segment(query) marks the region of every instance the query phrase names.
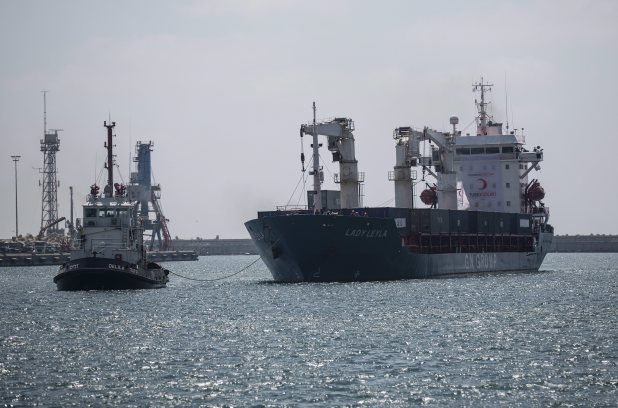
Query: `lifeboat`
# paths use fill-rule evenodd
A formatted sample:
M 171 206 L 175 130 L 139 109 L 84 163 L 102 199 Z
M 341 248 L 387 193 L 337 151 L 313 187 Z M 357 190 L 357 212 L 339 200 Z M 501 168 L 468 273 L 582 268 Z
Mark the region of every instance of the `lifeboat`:
M 421 194 L 420 193 L 420 198 L 423 203 L 427 205 L 433 205 L 435 204 L 437 200 L 437 196 L 436 189 L 435 187 L 430 187 L 424 190 L 423 190 Z
M 535 181 L 529 188 L 527 192 L 527 194 L 528 198 L 532 201 L 538 201 L 542 200 L 545 196 L 545 192 L 543 187 L 542 187 L 538 181 Z

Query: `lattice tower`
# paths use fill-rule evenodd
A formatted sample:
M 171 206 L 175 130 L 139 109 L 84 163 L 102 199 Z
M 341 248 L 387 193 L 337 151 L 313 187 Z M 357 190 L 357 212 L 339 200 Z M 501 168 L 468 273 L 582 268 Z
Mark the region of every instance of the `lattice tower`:
M 44 139 L 41 140 L 41 150 L 44 155 L 44 165 L 41 171 L 43 175 L 42 192 L 42 204 L 41 229 L 42 229 L 58 220 L 58 215 L 57 190 L 59 184 L 57 179 L 56 154 L 59 150 L 60 141 L 58 137 L 58 130 L 50 130 L 44 132 Z M 54 225 L 46 231 L 46 236 L 51 233 L 58 232 L 58 225 Z

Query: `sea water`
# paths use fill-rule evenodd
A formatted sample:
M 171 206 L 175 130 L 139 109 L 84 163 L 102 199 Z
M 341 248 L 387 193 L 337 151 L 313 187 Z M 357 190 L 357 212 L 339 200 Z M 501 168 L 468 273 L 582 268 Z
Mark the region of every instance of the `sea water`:
M 275 284 L 261 260 L 240 274 L 225 278 L 254 261 L 256 256 L 224 256 L 202 257 L 196 262 L 166 263 L 167 268 L 187 277 L 212 281 L 188 280 L 172 274 L 167 289 L 126 291 L 58 292 L 52 279 L 58 267 L 0 268 L 0 406 L 160 406 L 501 406 L 615 406 L 618 398 L 618 254 L 549 254 L 539 273 L 527 274 L 486 275 L 454 279 L 332 284 Z

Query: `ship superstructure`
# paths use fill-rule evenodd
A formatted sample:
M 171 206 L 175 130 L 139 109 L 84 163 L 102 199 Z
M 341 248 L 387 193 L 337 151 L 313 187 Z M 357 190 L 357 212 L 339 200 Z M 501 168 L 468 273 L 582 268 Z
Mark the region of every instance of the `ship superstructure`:
M 77 231 L 71 249 L 71 260 L 62 265 L 54 280 L 59 290 L 92 290 L 161 288 L 165 286 L 168 280 L 168 271 L 157 264 L 147 260 L 143 240 L 144 228 L 138 210 L 138 202 L 127 197 L 125 185 L 114 182 L 113 169 L 114 165 L 113 144 L 112 138 L 115 122 L 108 124 L 104 122 L 107 132 L 107 161 L 108 179 L 102 193 L 96 183 L 91 186 L 87 202 L 83 206 L 83 218 L 77 222 Z
M 486 110 L 485 92 L 490 86 L 482 81 L 474 86 L 481 94 L 476 135 L 463 136 L 457 129 L 458 117 L 451 117 L 452 132 L 440 132 L 426 127 L 418 131 L 411 126 L 398 127 L 394 132 L 396 163 L 388 178 L 395 183 L 395 207 L 382 208 L 362 207 L 351 196 L 355 193 L 358 198 L 360 189 L 350 189 L 342 197 L 340 209 L 321 209 L 319 200 L 305 211 L 260 212 L 257 219 L 249 221 L 246 225 L 263 259 L 278 282 L 380 280 L 445 276 L 481 272 L 524 271 L 538 270 L 551 244 L 554 229 L 548 224 L 549 212 L 542 202 L 544 191 L 536 179 L 527 180 L 531 171 L 538 169 L 543 157 L 542 149 L 536 146 L 531 153 L 525 149 L 523 137 L 512 132 L 503 135 L 502 124 L 493 122 Z M 303 125 L 300 132 L 313 134 L 314 194 L 319 197 L 321 181 L 317 135 L 327 133 L 331 148 L 330 134 L 317 126 Z M 414 186 L 420 172 L 426 177 L 426 189 L 419 195 L 426 208 L 414 208 Z M 355 158 L 347 171 L 352 180 L 358 180 Z M 353 123 L 349 118 L 336 123 Z M 333 159 L 341 158 L 334 153 Z

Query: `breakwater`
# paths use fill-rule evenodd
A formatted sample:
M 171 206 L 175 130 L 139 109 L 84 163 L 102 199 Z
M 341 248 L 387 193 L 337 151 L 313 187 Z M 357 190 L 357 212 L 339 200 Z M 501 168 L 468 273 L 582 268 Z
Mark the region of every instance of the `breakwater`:
M 179 240 L 173 240 L 172 245 L 174 249 L 185 251 L 195 251 L 199 256 L 216 255 L 252 255 L 257 254 L 256 248 L 251 239 L 183 239 Z
M 554 237 L 554 247 L 553 252 L 561 252 L 565 253 L 580 252 L 598 253 L 613 252 L 618 252 L 618 235 L 558 235 Z
M 23 253 L 0 253 L 0 266 L 31 266 L 54 265 L 60 265 L 70 260 L 70 253 L 47 253 L 43 254 Z
M 173 241 L 173 251 L 151 253 L 152 260 L 160 262 L 184 260 L 195 260 L 198 256 L 221 255 L 257 255 L 256 247 L 250 239 L 182 239 Z M 556 235 L 554 239 L 552 252 L 571 253 L 597 253 L 618 252 L 618 235 Z M 0 266 L 21 266 L 58 265 L 68 261 L 71 256 L 67 253 L 42 254 L 22 253 L 0 253 Z
M 15 266 L 33 266 L 56 265 L 60 265 L 70 260 L 70 253 L 45 253 L 41 254 L 37 253 L 0 253 L 0 266 L 8 267 Z M 179 261 L 196 261 L 199 255 L 193 251 L 178 251 L 157 251 L 148 253 L 148 260 L 156 262 Z

